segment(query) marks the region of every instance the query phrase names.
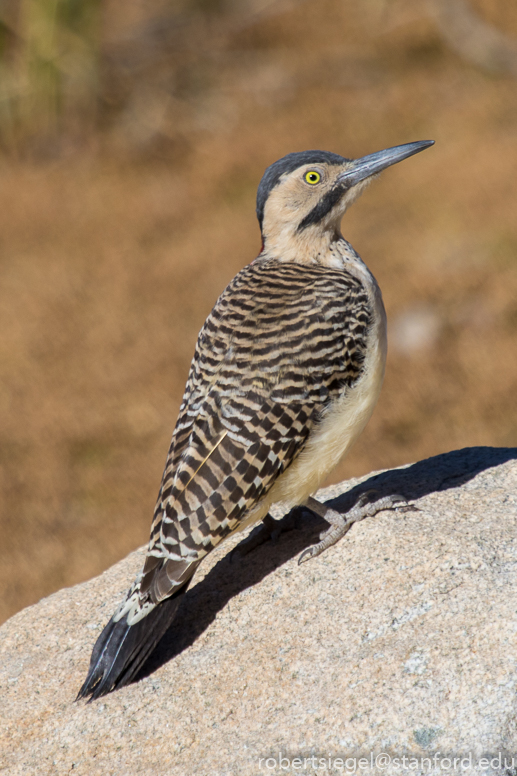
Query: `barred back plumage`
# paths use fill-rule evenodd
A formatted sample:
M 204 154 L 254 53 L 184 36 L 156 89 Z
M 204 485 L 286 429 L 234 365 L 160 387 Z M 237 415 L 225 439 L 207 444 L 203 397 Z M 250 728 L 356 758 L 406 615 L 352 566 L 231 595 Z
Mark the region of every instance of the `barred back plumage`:
M 348 192 L 362 180 L 358 172 L 363 164 L 369 175 L 427 146 L 420 143 L 393 149 L 354 162 L 322 151 L 290 155 L 270 168 L 259 187 L 258 208 L 264 243 L 260 256 L 238 273 L 221 295 L 200 332 L 159 491 L 144 568 L 97 641 L 92 655 L 89 673 L 78 697 L 97 697 L 130 682 L 169 625 L 199 563 L 223 538 L 253 522 L 265 518 L 270 504 L 281 499 L 289 505 L 309 503 L 332 525 L 308 556 L 315 556 L 340 538 L 349 527 L 343 517 L 310 497 L 343 453 L 347 451 L 368 420 L 382 385 L 386 349 L 385 316 L 380 291 L 371 273 L 339 232 L 339 222 L 347 205 L 356 195 Z M 350 520 L 362 519 L 363 514 L 356 510 Z M 321 190 L 308 184 L 322 182 Z
M 169 454 L 154 518 L 149 549 L 151 553 L 162 543 L 173 560 L 200 559 L 235 528 L 242 515 L 257 503 L 274 478 L 285 470 L 303 448 L 304 442 L 329 403 L 355 382 L 361 373 L 371 313 L 369 297 L 363 285 L 353 275 L 326 267 L 282 264 L 270 259 L 258 259 L 239 273 L 221 295 L 200 333 Z

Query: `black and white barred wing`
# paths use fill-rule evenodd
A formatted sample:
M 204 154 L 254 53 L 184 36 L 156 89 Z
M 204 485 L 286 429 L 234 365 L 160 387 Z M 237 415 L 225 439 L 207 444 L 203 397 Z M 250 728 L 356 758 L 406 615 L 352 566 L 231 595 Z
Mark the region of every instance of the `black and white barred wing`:
M 161 520 L 157 520 L 149 549 L 140 590 L 140 596 L 149 594 L 153 603 L 165 599 L 182 580 L 187 565 L 195 568 L 201 559 L 226 537 L 238 528 L 260 502 L 278 477 L 284 472 L 302 449 L 311 427 L 314 406 L 296 404 L 284 405 L 265 400 L 260 396 L 247 394 L 245 406 L 235 400 L 224 403 L 214 401 L 210 408 L 217 407 L 219 415 L 206 420 L 199 418 L 194 423 L 189 443 L 178 466 L 170 495 L 162 504 Z
M 316 267 L 305 267 L 260 261 L 243 269 L 221 296 L 200 333 L 157 504 L 141 592 L 149 594 L 154 602 L 164 599 L 184 577 L 185 563 L 194 566 L 216 545 L 248 519 L 250 514 L 303 448 L 310 433 L 330 401 L 356 380 L 361 371 L 368 319 L 367 298 L 359 282 L 344 273 Z

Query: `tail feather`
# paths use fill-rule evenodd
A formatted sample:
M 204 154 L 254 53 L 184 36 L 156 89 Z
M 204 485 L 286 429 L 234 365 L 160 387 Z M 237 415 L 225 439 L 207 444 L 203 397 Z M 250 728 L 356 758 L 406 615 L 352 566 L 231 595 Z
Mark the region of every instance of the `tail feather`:
M 90 701 L 98 698 L 117 688 L 127 685 L 136 675 L 173 621 L 180 603 L 189 585 L 190 579 L 183 587 L 151 609 L 147 615 L 130 626 L 126 615 L 117 621 L 112 617 L 98 638 L 92 653 L 88 675 L 77 696 L 76 700 L 90 696 Z

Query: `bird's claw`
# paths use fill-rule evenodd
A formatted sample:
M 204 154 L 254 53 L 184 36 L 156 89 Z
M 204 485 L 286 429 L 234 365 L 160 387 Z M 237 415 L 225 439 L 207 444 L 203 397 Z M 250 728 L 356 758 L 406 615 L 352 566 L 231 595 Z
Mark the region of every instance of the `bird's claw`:
M 392 509 L 403 513 L 413 511 L 421 511 L 413 504 L 408 502 L 407 498 L 400 494 L 394 494 L 387 498 L 391 499 L 392 506 L 383 507 L 386 509 Z
M 307 548 L 301 553 L 301 554 L 298 559 L 298 563 L 299 567 L 302 563 L 309 561 L 313 556 L 313 548 L 312 546 Z
M 372 501 L 371 496 L 375 494 L 376 490 L 369 490 L 360 494 L 355 505 L 344 514 L 339 513 L 331 508 L 319 503 L 313 499 L 309 499 L 310 505 L 306 508 L 313 510 L 327 521 L 331 526 L 320 535 L 320 541 L 304 550 L 298 560 L 298 566 L 321 554 L 326 549 L 339 541 L 348 531 L 354 522 L 360 521 L 367 517 L 371 517 L 384 510 L 394 510 L 404 512 L 419 511 L 417 507 L 409 503 L 405 497 L 399 494 L 394 494 Z

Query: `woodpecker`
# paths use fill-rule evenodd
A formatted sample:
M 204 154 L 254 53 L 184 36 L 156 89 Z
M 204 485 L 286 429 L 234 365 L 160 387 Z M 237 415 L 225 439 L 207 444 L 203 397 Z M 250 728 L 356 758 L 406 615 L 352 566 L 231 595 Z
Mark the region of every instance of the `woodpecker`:
M 94 645 L 88 675 L 77 696 L 95 699 L 130 682 L 167 630 L 201 560 L 225 538 L 261 520 L 271 528 L 270 506 L 278 501 L 291 508 L 304 505 L 329 522 L 318 543 L 305 550 L 299 562 L 313 558 L 338 541 L 355 522 L 384 509 L 398 508 L 399 496 L 357 503 L 344 515 L 317 501 L 313 495 L 363 430 L 378 399 L 384 375 L 387 346 L 385 309 L 376 279 L 340 232 L 341 217 L 373 177 L 388 167 L 431 146 L 434 141 L 420 141 L 394 147 L 353 160 L 328 152 L 315 150 L 288 154 L 267 168 L 257 190 L 257 213 L 262 235 L 262 249 L 258 257 L 238 273 L 222 293 L 200 331 L 158 495 L 144 567 Z

